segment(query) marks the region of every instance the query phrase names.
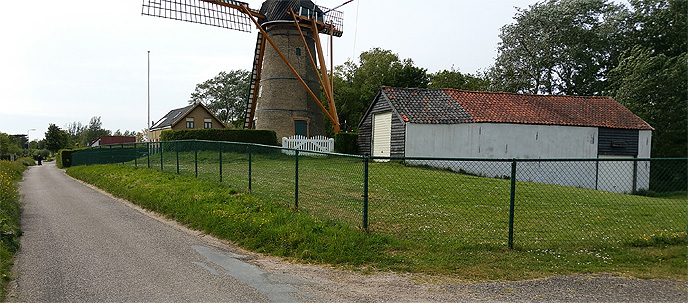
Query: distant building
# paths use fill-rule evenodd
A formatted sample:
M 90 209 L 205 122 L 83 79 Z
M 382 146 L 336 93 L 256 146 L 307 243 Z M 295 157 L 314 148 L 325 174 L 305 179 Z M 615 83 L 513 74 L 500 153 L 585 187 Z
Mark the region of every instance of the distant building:
M 163 130 L 200 129 L 224 129 L 228 127 L 221 121 L 205 106 L 201 102 L 184 107 L 172 110 L 152 126 L 150 132 L 150 141 L 155 142 L 160 141 L 160 137 Z
M 91 147 L 101 146 L 104 145 L 121 144 L 132 143 L 136 142 L 136 137 L 132 136 L 100 136 L 92 141 L 89 145 Z

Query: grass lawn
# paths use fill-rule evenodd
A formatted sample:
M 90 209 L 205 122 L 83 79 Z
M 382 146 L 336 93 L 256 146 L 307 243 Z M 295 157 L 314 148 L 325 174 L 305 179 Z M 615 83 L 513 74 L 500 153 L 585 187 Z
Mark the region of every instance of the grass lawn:
M 297 259 L 303 262 L 325 263 L 353 267 L 450 275 L 472 280 L 509 280 L 542 277 L 557 274 L 597 272 L 621 272 L 639 277 L 688 279 L 686 222 L 688 217 L 686 194 L 660 198 L 653 198 L 517 181 L 514 233 L 515 250 L 507 250 L 510 181 L 465 175 L 441 170 L 405 166 L 399 163 L 370 163 L 369 234 L 359 230 L 362 223 L 363 164 L 361 159 L 338 157 L 303 157 L 299 159 L 299 211 L 294 211 L 294 157 L 277 153 L 254 153 L 251 160 L 251 184 L 252 194 L 248 194 L 248 155 L 226 151 L 222 155 L 222 184 L 220 180 L 219 156 L 217 152 L 179 153 L 179 175 L 171 174 L 177 171 L 177 153 L 163 151 L 162 160 L 164 173 L 118 165 L 79 166 L 68 169 L 69 174 L 180 221 L 185 224 L 231 240 L 248 249 Z M 160 154 L 150 156 L 151 167 L 160 170 Z M 148 166 L 146 159 L 136 159 L 139 166 Z
M 507 243 L 509 225 L 510 180 L 479 177 L 441 170 L 406 166 L 399 163 L 373 163 L 369 167 L 369 230 L 414 239 L 432 238 L 438 243 L 503 247 Z M 514 245 L 525 249 L 567 247 L 605 247 L 640 241 L 654 237 L 678 235 L 685 231 L 688 218 L 688 198 L 685 193 L 663 198 L 631 195 L 562 186 L 525 182 L 516 182 L 514 229 Z M 323 219 L 336 219 L 356 228 L 362 226 L 364 166 L 361 159 L 341 157 L 301 157 L 299 161 L 299 209 Z M 278 153 L 252 154 L 251 192 L 259 197 L 294 205 L 295 157 Z M 199 178 L 220 181 L 219 153 L 215 152 L 179 153 L 179 173 L 195 176 L 197 168 Z M 225 152 L 222 156 L 222 181 L 242 192 L 248 192 L 248 155 Z M 177 173 L 177 153 L 163 153 L 163 171 Z M 153 168 L 160 169 L 160 153 L 150 157 Z

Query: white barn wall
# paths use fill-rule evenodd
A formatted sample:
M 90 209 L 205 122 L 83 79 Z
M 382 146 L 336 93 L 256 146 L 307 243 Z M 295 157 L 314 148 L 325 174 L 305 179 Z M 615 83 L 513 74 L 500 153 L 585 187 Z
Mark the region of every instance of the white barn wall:
M 501 159 L 506 159 L 597 158 L 597 142 L 598 130 L 594 127 L 586 127 L 497 123 L 426 124 L 406 123 L 406 157 L 423 157 Z M 518 163 L 516 180 L 596 189 L 597 164 L 592 162 L 540 162 Z M 472 162 L 464 161 L 460 163 L 443 161 L 425 164 L 441 167 L 448 167 L 456 171 L 463 170 L 467 172 L 492 177 L 501 177 L 510 176 L 511 166 L 510 162 Z
M 426 124 L 419 124 L 407 123 L 406 152 L 406 157 L 452 157 L 475 158 L 519 158 L 523 159 L 540 158 L 597 158 L 597 128 L 568 126 L 495 123 Z
M 604 191 L 623 193 L 633 193 L 633 182 L 634 174 L 633 176 L 634 167 L 633 156 L 600 155 L 601 159 L 607 158 L 614 159 L 626 158 L 630 161 L 600 161 L 598 169 L 598 183 L 596 189 Z

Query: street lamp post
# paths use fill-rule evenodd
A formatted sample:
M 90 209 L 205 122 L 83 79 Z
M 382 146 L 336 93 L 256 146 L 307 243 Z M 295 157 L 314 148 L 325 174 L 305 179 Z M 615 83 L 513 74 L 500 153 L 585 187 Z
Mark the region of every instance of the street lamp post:
M 27 130 L 27 148 L 28 156 L 31 157 L 30 150 L 30 141 L 29 132 L 32 131 L 36 131 L 35 127 Z
M 147 74 L 148 80 L 147 79 L 148 85 L 148 89 L 147 87 L 148 95 L 147 99 L 148 101 L 148 108 L 147 127 L 147 141 L 150 142 L 150 130 L 151 126 L 150 111 L 150 51 L 147 51 L 148 55 L 148 76 Z

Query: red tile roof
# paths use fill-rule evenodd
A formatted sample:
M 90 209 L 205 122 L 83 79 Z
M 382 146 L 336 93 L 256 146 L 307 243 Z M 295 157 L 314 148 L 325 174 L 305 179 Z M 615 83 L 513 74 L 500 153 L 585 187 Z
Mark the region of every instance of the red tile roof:
M 89 146 L 93 145 L 96 141 L 100 140 L 99 145 L 121 144 L 126 143 L 132 143 L 136 142 L 136 137 L 134 136 L 108 136 L 102 135 L 104 136 L 100 136 L 92 141 L 89 145 Z
M 480 92 L 451 89 L 415 89 L 384 87 L 382 92 L 388 99 L 401 115 L 405 115 L 405 121 L 413 123 L 478 123 L 482 122 L 557 125 L 653 130 L 651 126 L 613 99 L 608 97 L 583 97 L 569 96 L 535 95 L 495 92 Z

